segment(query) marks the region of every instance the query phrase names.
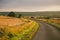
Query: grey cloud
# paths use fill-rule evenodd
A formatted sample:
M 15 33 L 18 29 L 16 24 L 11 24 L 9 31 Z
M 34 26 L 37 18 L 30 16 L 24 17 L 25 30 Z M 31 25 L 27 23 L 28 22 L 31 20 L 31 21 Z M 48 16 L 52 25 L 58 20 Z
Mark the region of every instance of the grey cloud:
M 0 1 L 0 6 L 1 8 L 6 7 L 17 7 L 21 5 L 22 5 L 22 1 L 20 0 L 21 1 L 17 0 L 4 0 Z
M 60 4 L 59 2 L 56 2 L 60 0 L 25 0 L 24 3 L 24 4 L 31 5 L 56 5 Z
M 24 7 L 28 8 L 26 7 L 39 7 L 37 6 L 42 7 L 46 7 L 44 6 L 48 7 L 47 6 L 60 5 L 60 0 L 0 0 L 0 8 L 18 8 L 22 7 L 20 8 Z

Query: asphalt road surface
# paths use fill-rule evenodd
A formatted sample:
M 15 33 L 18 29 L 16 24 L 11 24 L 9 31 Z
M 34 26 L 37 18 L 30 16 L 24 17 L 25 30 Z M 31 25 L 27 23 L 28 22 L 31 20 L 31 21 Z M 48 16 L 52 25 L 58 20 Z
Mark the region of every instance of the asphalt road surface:
M 60 40 L 60 30 L 59 30 L 53 26 L 41 21 L 37 21 L 39 24 L 39 28 L 36 33 L 33 37 L 32 40 Z

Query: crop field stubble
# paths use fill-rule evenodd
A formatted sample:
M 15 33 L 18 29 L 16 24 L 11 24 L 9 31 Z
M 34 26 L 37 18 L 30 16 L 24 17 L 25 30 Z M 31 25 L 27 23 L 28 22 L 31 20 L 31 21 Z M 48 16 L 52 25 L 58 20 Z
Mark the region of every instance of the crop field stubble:
M 0 16 L 0 40 L 30 40 L 38 28 L 38 24 L 36 22 L 29 20 L 21 18 L 20 19 L 16 18 L 9 17 L 5 16 Z
M 60 28 L 60 19 L 42 19 L 42 21 L 46 22 L 55 26 L 58 28 Z
M 60 19 L 52 19 L 48 21 L 50 23 L 54 25 L 59 28 L 60 28 Z
M 60 28 L 60 19 L 40 19 L 40 20 L 48 23 L 49 24 L 56 26 L 58 28 Z

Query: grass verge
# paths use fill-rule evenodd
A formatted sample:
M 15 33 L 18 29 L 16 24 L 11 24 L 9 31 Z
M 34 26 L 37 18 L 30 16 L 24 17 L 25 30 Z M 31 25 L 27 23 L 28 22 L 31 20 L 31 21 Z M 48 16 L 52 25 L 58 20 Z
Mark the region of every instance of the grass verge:
M 20 27 L 23 27 L 21 31 L 15 31 L 16 29 L 14 29 L 14 31 L 10 32 L 8 28 L 5 28 L 5 29 L 1 29 L 0 35 L 1 37 L 0 37 L 0 40 L 31 40 L 33 36 L 34 35 L 38 28 L 38 24 L 37 23 L 33 21 L 31 23 L 29 26 L 28 23 Z M 17 26 L 18 28 L 19 26 Z M 12 30 L 13 30 L 13 29 Z M 14 31 L 15 31 L 15 32 Z

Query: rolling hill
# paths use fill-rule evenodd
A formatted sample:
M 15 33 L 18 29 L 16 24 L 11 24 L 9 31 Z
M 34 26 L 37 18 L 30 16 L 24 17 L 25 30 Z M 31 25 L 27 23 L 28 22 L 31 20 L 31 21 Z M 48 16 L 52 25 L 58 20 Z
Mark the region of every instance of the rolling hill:
M 43 12 L 15 12 L 16 15 L 22 14 L 24 16 L 45 16 L 56 17 L 60 17 L 60 11 L 45 11 Z M 0 15 L 8 15 L 9 12 L 0 12 Z

